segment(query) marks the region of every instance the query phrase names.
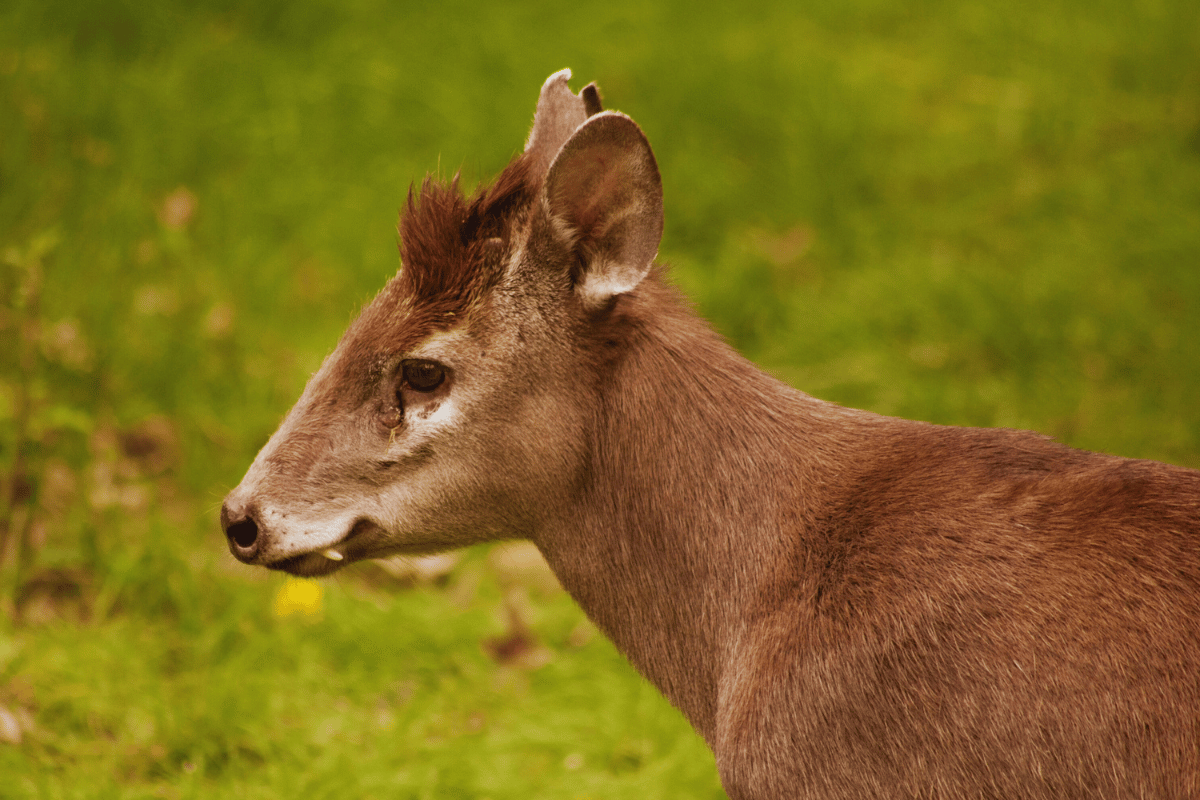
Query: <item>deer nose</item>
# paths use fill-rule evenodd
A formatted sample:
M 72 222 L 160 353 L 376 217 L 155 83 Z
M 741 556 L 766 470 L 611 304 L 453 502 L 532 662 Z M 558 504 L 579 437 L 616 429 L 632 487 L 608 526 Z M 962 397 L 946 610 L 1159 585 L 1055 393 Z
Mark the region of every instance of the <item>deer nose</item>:
M 258 553 L 259 526 L 255 519 L 255 507 L 251 504 L 241 504 L 234 502 L 229 497 L 223 505 L 221 512 L 221 524 L 228 539 L 231 553 L 242 562 L 250 563 Z

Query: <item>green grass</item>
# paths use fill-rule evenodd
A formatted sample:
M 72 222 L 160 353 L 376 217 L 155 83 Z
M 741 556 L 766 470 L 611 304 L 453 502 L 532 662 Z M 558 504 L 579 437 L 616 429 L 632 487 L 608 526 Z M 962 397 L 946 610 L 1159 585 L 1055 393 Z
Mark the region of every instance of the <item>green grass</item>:
M 53 626 L 16 636 L 15 691 L 36 698 L 38 728 L 21 747 L 0 749 L 0 772 L 17 797 L 140 797 L 163 791 L 177 797 L 576 797 L 719 796 L 710 756 L 650 687 L 633 677 L 611 646 L 596 637 L 579 647 L 567 641 L 579 614 L 562 596 L 545 602 L 535 615 L 536 627 L 557 656 L 534 673 L 496 665 L 476 643 L 499 632 L 494 585 L 484 584 L 465 611 L 442 592 L 418 591 L 396 596 L 366 589 L 351 580 L 330 586 L 320 620 L 271 615 L 271 582 L 214 590 L 220 597 L 191 597 L 200 610 L 193 621 L 123 613 L 83 630 Z
M 217 527 L 216 509 L 353 314 L 397 268 L 395 221 L 409 184 L 429 171 L 473 181 L 494 175 L 522 145 L 542 79 L 567 65 L 645 127 L 663 172 L 668 223 L 661 253 L 702 312 L 744 352 L 804 391 L 854 406 L 937 422 L 1034 428 L 1076 446 L 1200 467 L 1200 6 L 1184 0 L 1130 2 L 884 3 L 869 1 L 696 6 L 692 3 L 466 4 L 160 2 L 7 2 L 0 9 L 0 517 L 28 546 L 0 572 L 0 708 L 19 720 L 21 744 L 0 743 L 0 798 L 239 797 L 722 798 L 711 757 L 687 724 L 597 636 L 580 645 L 581 614 L 562 594 L 536 594 L 529 622 L 553 658 L 536 671 L 496 663 L 479 643 L 504 632 L 503 590 L 481 552 L 472 553 L 442 588 L 399 589 L 363 567 L 327 583 L 320 619 L 272 614 L 281 580 L 232 564 Z

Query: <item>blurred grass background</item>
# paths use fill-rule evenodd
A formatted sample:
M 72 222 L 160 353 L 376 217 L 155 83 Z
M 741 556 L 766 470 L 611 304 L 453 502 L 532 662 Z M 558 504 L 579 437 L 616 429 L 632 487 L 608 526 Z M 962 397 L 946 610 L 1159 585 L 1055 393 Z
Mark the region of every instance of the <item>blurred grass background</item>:
M 722 797 L 710 755 L 680 717 L 591 630 L 567 597 L 481 549 L 436 576 L 361 565 L 315 589 L 233 564 L 217 527 L 217 508 L 348 321 L 397 268 L 395 217 L 411 180 L 461 170 L 467 183 L 492 176 L 521 148 L 543 78 L 566 65 L 647 130 L 664 176 L 668 224 L 661 254 L 702 312 L 745 353 L 802 390 L 852 406 L 943 423 L 1035 428 L 1076 446 L 1200 467 L 1200 11 L 1193 0 L 1018 0 L 1005 4 L 861 0 L 732 4 L 593 2 L 513 5 L 464 3 L 7 0 L 0 8 L 0 709 L 0 798 L 643 798 Z

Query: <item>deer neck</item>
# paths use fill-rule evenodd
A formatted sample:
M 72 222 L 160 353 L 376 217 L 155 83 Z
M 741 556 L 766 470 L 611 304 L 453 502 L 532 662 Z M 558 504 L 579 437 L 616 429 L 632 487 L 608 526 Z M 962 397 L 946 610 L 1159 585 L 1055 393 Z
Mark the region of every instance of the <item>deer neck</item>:
M 707 739 L 712 734 L 718 680 L 726 655 L 741 633 L 741 611 L 801 534 L 807 497 L 820 483 L 821 464 L 810 453 L 835 450 L 836 428 L 828 418 L 849 412 L 801 394 L 757 370 L 656 282 L 626 299 L 613 374 L 598 383 L 599 402 L 587 472 L 579 494 L 566 504 L 558 523 L 541 532 L 536 541 L 567 590 L 637 668 L 669 698 Z

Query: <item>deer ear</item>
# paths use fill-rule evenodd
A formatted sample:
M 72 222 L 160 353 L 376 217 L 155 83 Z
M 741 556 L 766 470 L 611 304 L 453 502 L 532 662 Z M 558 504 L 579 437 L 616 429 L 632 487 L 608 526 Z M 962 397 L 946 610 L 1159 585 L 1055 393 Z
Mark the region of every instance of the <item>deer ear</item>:
M 617 112 L 601 112 L 589 118 L 564 144 L 551 165 L 542 188 L 541 204 L 555 231 L 576 254 L 581 269 L 576 276 L 576 290 L 587 307 L 598 308 L 614 296 L 634 289 L 648 272 L 657 252 L 663 228 L 662 187 L 657 165 L 645 135 L 632 119 Z

